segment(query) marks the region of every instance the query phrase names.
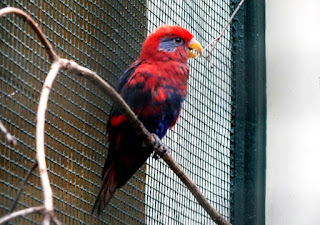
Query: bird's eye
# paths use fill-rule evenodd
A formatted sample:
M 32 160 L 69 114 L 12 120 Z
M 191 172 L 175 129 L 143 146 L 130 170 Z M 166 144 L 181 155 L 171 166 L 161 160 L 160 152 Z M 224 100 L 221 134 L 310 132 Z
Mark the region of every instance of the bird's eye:
M 174 39 L 176 43 L 181 43 L 182 41 L 182 39 L 178 37 Z

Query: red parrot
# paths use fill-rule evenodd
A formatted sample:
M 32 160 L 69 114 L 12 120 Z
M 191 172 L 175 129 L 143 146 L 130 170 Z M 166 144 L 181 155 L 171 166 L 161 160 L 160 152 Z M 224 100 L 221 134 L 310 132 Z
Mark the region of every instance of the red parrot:
M 166 133 L 168 128 L 171 128 L 176 123 L 184 100 L 187 94 L 187 83 L 189 76 L 189 68 L 187 64 L 188 58 L 194 58 L 198 55 L 192 51 L 196 51 L 201 55 L 203 50 L 200 44 L 188 30 L 178 26 L 173 26 L 165 25 L 160 27 L 148 36 L 142 46 L 142 50 L 139 57 L 124 73 L 120 78 L 117 90 L 130 107 L 149 131 L 155 134 L 161 139 Z M 152 150 L 144 148 L 142 142 L 137 136 L 136 132 L 131 127 L 125 116 L 115 105 L 111 112 L 107 126 L 107 132 L 109 144 L 109 149 L 102 173 L 102 181 L 100 190 L 92 210 L 93 213 L 96 209 L 98 216 L 108 204 L 117 189 L 123 186 L 145 162 L 150 155 Z

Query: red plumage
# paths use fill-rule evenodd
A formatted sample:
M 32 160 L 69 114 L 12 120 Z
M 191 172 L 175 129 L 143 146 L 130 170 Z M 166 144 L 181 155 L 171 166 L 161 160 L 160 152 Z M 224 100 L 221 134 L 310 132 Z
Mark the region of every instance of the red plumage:
M 155 133 L 161 138 L 165 135 L 166 131 L 174 125 L 180 112 L 182 104 L 187 94 L 187 83 L 189 76 L 189 68 L 187 64 L 188 58 L 192 58 L 196 55 L 190 51 L 195 50 L 202 54 L 202 48 L 199 42 L 195 41 L 192 34 L 185 29 L 178 26 L 170 26 L 166 25 L 157 29 L 154 33 L 150 34 L 143 44 L 140 56 L 124 73 L 120 79 L 117 90 L 145 126 L 151 133 Z M 114 106 L 109 119 L 107 127 L 109 145 L 108 154 L 102 173 L 102 181 L 100 190 L 92 211 L 97 210 L 98 215 L 102 212 L 105 206 L 109 203 L 117 188 L 122 187 L 144 163 L 150 155 L 152 150 L 143 148 L 142 141 L 138 138 L 136 133 L 131 127 L 123 113 L 115 106 Z

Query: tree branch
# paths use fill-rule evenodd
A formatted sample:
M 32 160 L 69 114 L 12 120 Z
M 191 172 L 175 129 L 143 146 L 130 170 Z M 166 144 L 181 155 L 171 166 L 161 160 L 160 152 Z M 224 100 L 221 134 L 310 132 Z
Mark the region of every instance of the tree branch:
M 61 222 L 53 215 L 49 213 L 46 213 L 45 206 L 43 205 L 41 206 L 31 207 L 26 209 L 20 210 L 9 214 L 1 218 L 0 219 L 0 225 L 3 224 L 5 224 L 11 220 L 18 218 L 16 217 L 25 216 L 30 214 L 37 213 L 44 214 L 45 217 L 42 224 L 45 224 L 50 225 L 50 221 L 52 220 L 56 225 L 61 225 Z
M 44 205 L 47 212 L 53 212 L 53 195 L 51 187 L 47 170 L 45 155 L 44 139 L 45 121 L 45 114 L 49 97 L 50 91 L 53 83 L 61 67 L 61 63 L 59 63 L 59 57 L 51 66 L 50 70 L 45 80 L 41 93 L 37 112 L 36 137 L 36 158 L 38 165 L 39 173 L 41 180 L 41 185 L 43 190 L 44 196 Z
M 1 131 L 4 135 L 6 140 L 15 147 L 17 146 L 17 140 L 14 136 L 9 133 L 9 132 L 3 124 L 1 120 L 0 121 L 0 133 Z
M 21 216 L 25 216 L 34 213 L 43 213 L 45 209 L 45 207 L 43 206 L 36 206 L 38 207 L 33 207 L 25 209 L 11 213 L 1 218 L 0 219 L 0 225 L 5 223 L 11 220 Z

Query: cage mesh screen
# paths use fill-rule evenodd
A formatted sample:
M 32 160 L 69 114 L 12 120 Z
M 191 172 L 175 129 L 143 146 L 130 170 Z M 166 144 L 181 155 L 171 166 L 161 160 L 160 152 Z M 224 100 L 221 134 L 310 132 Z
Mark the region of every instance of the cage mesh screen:
M 161 160 L 156 161 L 151 158 L 115 196 L 99 218 L 91 215 L 91 210 L 100 186 L 101 172 L 108 149 L 106 141 L 106 124 L 112 103 L 109 98 L 86 80 L 69 73 L 60 73 L 53 86 L 46 116 L 45 146 L 50 179 L 54 194 L 54 203 L 57 216 L 63 224 L 211 224 L 210 218 L 185 187 Z M 165 24 L 179 25 L 188 29 L 204 46 L 219 34 L 230 15 L 230 1 L 173 1 L 163 0 L 141 1 L 44 1 L 13 1 L 1 0 L 0 7 L 12 6 L 25 10 L 37 21 L 54 48 L 60 56 L 72 59 L 96 72 L 115 87 L 122 72 L 138 57 L 142 43 L 146 36 L 158 26 Z M 232 203 L 233 152 L 231 148 L 232 127 L 231 113 L 234 106 L 232 101 L 231 38 L 228 30 L 213 53 L 213 69 L 204 58 L 190 60 L 189 94 L 183 106 L 180 119 L 174 128 L 168 132 L 163 141 L 173 150 L 172 155 L 194 181 L 212 204 L 229 221 L 232 215 Z M 0 19 L 0 118 L 9 131 L 18 138 L 18 148 L 8 145 L 2 135 L 0 139 L 1 154 L 0 163 L 0 216 L 5 215 L 9 210 L 16 196 L 21 182 L 34 161 L 35 153 L 35 125 L 36 111 L 43 82 L 50 66 L 45 50 L 29 26 L 20 17 L 11 15 Z M 32 175 L 18 203 L 17 209 L 40 205 L 43 199 L 37 170 Z M 39 215 L 32 215 L 14 220 L 11 224 L 32 224 L 41 222 Z

